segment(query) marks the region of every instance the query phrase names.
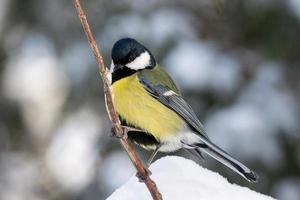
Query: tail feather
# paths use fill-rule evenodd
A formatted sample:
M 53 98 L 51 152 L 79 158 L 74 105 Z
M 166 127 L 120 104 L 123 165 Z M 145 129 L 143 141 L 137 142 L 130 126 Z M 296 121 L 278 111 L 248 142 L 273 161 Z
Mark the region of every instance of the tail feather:
M 206 141 L 205 144 L 206 144 L 206 148 L 203 148 L 203 143 L 198 145 L 199 144 L 196 144 L 196 148 L 201 150 L 228 167 L 243 177 L 250 182 L 257 182 L 258 176 L 258 175 L 243 164 L 238 161 L 231 156 L 223 150 L 214 144 L 208 141 Z

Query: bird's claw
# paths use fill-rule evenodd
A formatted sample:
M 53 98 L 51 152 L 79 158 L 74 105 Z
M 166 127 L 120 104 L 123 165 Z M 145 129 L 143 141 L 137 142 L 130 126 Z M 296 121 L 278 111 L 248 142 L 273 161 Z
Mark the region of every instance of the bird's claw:
M 112 127 L 110 132 L 110 136 L 113 137 L 117 138 L 118 139 L 127 139 L 128 137 L 127 132 L 128 134 L 128 131 L 124 131 L 123 127 L 122 126 L 123 132 L 123 133 L 120 137 L 116 132 L 116 131 L 115 127 Z
M 131 127 L 127 126 L 121 126 L 123 130 L 123 131 L 127 133 L 132 131 L 139 132 L 145 132 L 143 130 Z
M 127 126 L 121 126 L 122 130 L 123 130 L 123 134 L 122 136 L 118 136 L 118 134 L 116 134 L 116 131 L 114 127 L 111 128 L 110 136 L 113 137 L 115 137 L 119 139 L 127 139 L 128 137 L 128 132 L 134 131 L 139 132 L 145 132 L 142 130 Z
M 150 175 L 151 177 L 152 173 L 148 168 L 144 168 L 145 172 L 145 175 L 141 175 L 138 171 L 136 174 L 137 179 L 138 177 L 139 182 L 143 183 L 144 182 L 149 178 Z

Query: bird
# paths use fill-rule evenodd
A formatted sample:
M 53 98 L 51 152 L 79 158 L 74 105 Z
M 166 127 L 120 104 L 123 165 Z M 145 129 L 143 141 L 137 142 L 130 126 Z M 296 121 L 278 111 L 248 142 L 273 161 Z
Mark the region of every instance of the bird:
M 250 169 L 227 153 L 211 141 L 208 137 L 204 127 L 189 104 L 184 99 L 171 77 L 157 62 L 150 50 L 133 38 L 123 38 L 114 43 L 111 53 L 112 62 L 108 71 L 113 99 L 113 104 L 123 127 L 129 127 L 127 134 L 128 139 L 129 139 L 143 148 L 154 151 L 153 152 L 148 162 L 149 166 L 157 152 L 174 152 L 180 149 L 184 149 L 196 153 L 200 156 L 205 153 L 231 169 L 250 182 L 257 182 L 258 176 L 255 172 Z

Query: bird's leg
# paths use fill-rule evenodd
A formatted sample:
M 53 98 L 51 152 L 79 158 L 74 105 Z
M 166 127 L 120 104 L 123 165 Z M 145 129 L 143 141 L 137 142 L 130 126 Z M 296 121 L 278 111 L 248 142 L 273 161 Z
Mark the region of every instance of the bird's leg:
M 146 175 L 144 176 L 137 172 L 136 175 L 136 176 L 139 180 L 139 182 L 145 182 L 146 180 L 152 173 L 148 168 L 153 160 L 159 149 L 161 145 L 157 145 L 155 149 L 151 155 L 144 168 Z M 127 139 L 128 137 L 128 132 L 132 131 L 139 132 L 145 132 L 145 131 L 131 127 L 122 125 L 123 132 L 123 136 L 120 138 Z M 113 126 L 111 129 L 111 135 L 112 137 L 116 137 L 120 139 L 116 134 L 115 128 Z
M 128 137 L 128 132 L 132 131 L 141 132 L 145 132 L 142 130 L 127 126 L 121 126 L 123 130 L 123 136 L 121 138 L 117 136 L 116 132 L 114 127 L 111 128 L 111 137 L 115 137 L 119 139 L 127 139 Z
M 160 143 L 159 145 L 157 145 L 155 149 L 152 153 L 146 164 L 147 168 L 149 167 L 157 153 L 158 153 L 160 147 L 161 147 Z
M 136 175 L 137 178 L 138 176 L 139 182 L 144 182 L 147 177 L 148 175 L 149 177 L 152 173 L 149 169 L 150 165 L 152 162 L 155 156 L 158 152 L 160 147 L 161 147 L 161 145 L 157 145 L 155 149 L 152 153 L 146 164 L 145 168 L 144 168 L 147 174 L 147 176 L 145 177 L 144 177 L 137 172 Z
M 110 137 L 114 137 L 120 139 L 124 137 L 124 134 L 123 137 L 119 137 L 116 133 L 115 127 L 111 127 L 110 133 Z
M 145 173 L 146 171 L 146 176 L 141 175 L 138 171 L 136 174 L 137 179 L 138 177 L 139 182 L 145 182 L 148 177 L 152 175 L 152 172 L 147 168 L 149 167 L 144 167 Z

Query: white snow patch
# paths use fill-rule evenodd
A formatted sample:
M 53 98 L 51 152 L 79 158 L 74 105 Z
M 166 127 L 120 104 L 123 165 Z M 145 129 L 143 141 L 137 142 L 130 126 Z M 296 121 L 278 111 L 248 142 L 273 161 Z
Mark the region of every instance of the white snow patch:
M 86 43 L 86 41 L 78 41 L 70 46 L 64 50 L 62 57 L 62 61 L 64 69 L 66 72 L 66 74 L 70 80 L 73 84 L 79 84 L 81 83 L 87 78 L 90 71 L 94 72 L 94 69 L 89 66 L 94 65 L 94 59 L 92 55 L 90 53 L 90 48 Z
M 158 160 L 150 166 L 150 170 L 153 172 L 151 177 L 155 181 L 162 194 L 164 200 L 180 200 L 184 199 L 193 200 L 222 200 L 226 199 L 237 200 L 272 200 L 273 198 L 256 192 L 244 187 L 243 187 L 229 183 L 225 178 L 216 173 L 203 168 L 192 161 L 181 157 L 171 156 L 167 156 Z M 150 200 L 152 199 L 144 184 L 138 182 L 137 178 L 133 175 L 128 182 L 114 192 L 107 200 Z
M 167 57 L 164 64 L 168 69 L 168 70 L 178 84 L 186 88 L 207 91 L 213 91 L 219 94 L 223 94 L 232 93 L 240 83 L 240 63 L 233 57 L 219 52 L 215 45 L 212 43 L 196 40 L 187 40 L 179 43 L 170 53 Z
M 180 11 L 176 11 L 168 9 L 159 9 L 146 17 L 139 14 L 133 13 L 122 15 L 117 15 L 112 17 L 108 19 L 106 25 L 101 33 L 100 39 L 103 49 L 110 49 L 112 44 L 117 40 L 122 37 L 130 37 L 135 38 L 139 41 L 143 43 L 149 43 L 148 47 L 151 51 L 151 47 L 155 47 L 156 51 L 151 52 L 155 55 L 157 55 L 158 51 L 171 40 L 173 39 L 177 41 L 181 38 L 196 38 L 196 34 L 194 29 L 190 27 L 192 27 L 192 17 L 189 13 Z
M 35 200 L 42 200 L 44 199 L 38 189 L 43 183 L 41 170 L 41 163 L 30 155 L 25 153 L 9 153 L 1 152 L 0 157 L 0 200 L 22 200 L 26 199 Z
M 42 139 L 46 138 L 54 127 L 66 100 L 69 89 L 69 82 L 63 71 L 61 69 L 61 64 L 54 52 L 54 48 L 51 40 L 42 34 L 35 33 L 27 38 L 25 38 L 20 48 L 14 52 L 15 51 L 10 51 L 7 66 L 4 71 L 0 81 L 3 86 L 4 95 L 10 99 L 19 103 L 21 107 L 23 120 L 30 131 L 38 139 Z
M 85 187 L 93 180 L 97 159 L 101 159 L 98 156 L 98 150 L 97 143 L 99 136 L 101 126 L 100 121 L 95 113 L 89 108 L 85 108 L 77 113 L 71 113 L 69 117 L 64 120 L 61 126 L 54 135 L 53 139 L 46 153 L 45 159 L 47 167 L 55 180 L 61 185 L 63 189 L 69 190 L 74 192 L 82 190 Z
M 282 180 L 278 183 L 277 183 L 273 189 L 273 192 L 275 196 L 279 199 L 298 200 L 300 199 L 300 179 L 295 177 L 290 177 L 292 178 L 287 178 Z
M 119 151 L 111 153 L 105 160 L 104 160 L 100 170 L 99 171 L 100 179 L 104 180 L 103 181 L 110 190 L 111 191 L 112 191 L 119 187 L 127 181 L 135 171 L 133 166 L 131 162 L 128 158 L 128 155 L 123 151 Z
M 289 92 L 285 87 L 283 81 L 283 76 L 284 72 L 278 63 L 267 62 L 258 68 L 253 79 L 243 90 L 235 103 L 222 109 L 216 110 L 216 112 L 210 112 L 204 124 L 211 139 L 229 152 L 235 152 L 237 158 L 240 156 L 249 160 L 259 160 L 272 169 L 279 168 L 283 164 L 284 157 L 279 147 L 280 142 L 277 137 L 281 129 L 288 133 L 292 133 L 291 137 L 296 138 L 293 133 L 297 133 L 299 117 L 298 116 L 299 109 L 297 100 Z M 252 147 L 255 143 L 255 148 Z

